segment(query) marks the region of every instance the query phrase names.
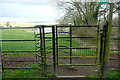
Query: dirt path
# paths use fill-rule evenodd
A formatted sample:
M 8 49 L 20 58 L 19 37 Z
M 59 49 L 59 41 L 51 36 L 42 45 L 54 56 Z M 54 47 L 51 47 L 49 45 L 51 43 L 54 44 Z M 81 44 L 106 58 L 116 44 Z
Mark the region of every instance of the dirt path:
M 52 72 L 57 74 L 55 75 L 62 76 L 82 76 L 80 75 L 84 76 L 91 75 L 95 73 L 99 70 L 99 66 L 58 66 L 56 69 L 56 73 L 54 70 L 53 66 L 48 66 L 47 65 L 46 70 Z M 2 56 L 2 60 L 16 60 L 16 61 L 22 60 L 26 61 L 24 60 L 28 61 L 26 60 L 31 61 L 31 60 L 35 61 L 36 60 L 35 53 L 34 55 L 32 54 L 28 54 L 26 55 L 22 55 L 18 57 L 12 56 L 12 55 L 9 57 L 5 55 Z M 33 64 L 37 64 L 37 62 L 3 62 L 3 66 L 8 67 L 13 67 L 11 68 L 16 67 L 23 67 L 27 65 Z M 74 58 L 73 60 L 72 58 L 72 63 L 77 64 L 94 64 L 95 58 Z M 69 59 L 59 59 L 59 63 L 62 64 L 69 64 Z M 120 66 L 118 65 L 120 64 L 114 61 L 110 62 L 109 63 L 109 64 L 113 64 L 113 65 L 115 64 L 116 66 Z M 118 58 L 118 56 L 114 55 L 109 56 L 112 58 Z M 54 61 L 51 59 L 47 59 L 48 64 L 49 63 Z M 48 54 L 48 57 L 52 57 L 51 53 L 49 56 Z

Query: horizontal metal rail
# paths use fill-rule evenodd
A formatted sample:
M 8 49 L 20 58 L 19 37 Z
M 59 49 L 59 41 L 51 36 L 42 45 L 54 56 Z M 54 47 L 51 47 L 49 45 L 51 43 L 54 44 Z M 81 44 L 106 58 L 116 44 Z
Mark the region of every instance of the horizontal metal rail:
M 120 40 L 120 38 L 111 38 L 111 40 Z
M 96 66 L 98 64 L 58 64 L 58 66 Z
M 57 58 L 97 58 L 97 56 L 88 56 L 84 55 L 86 56 L 60 56 Z
M 1 60 L 4 62 L 37 62 L 37 60 L 18 60 L 20 61 L 16 60 Z
M 59 38 L 97 38 L 95 37 L 56 37 Z M 53 37 L 45 37 L 44 38 L 48 38 L 48 39 Z M 43 37 L 36 37 L 39 38 L 43 38 Z
M 120 51 L 119 49 L 110 49 L 110 51 Z
M 41 68 L 2 68 L 5 69 L 14 69 L 12 70 L 17 69 L 43 69 Z
M 56 26 L 59 27 L 99 27 L 99 25 L 81 25 L 79 26 Z
M 1 41 L 40 41 L 38 40 L 0 40 Z M 70 37 L 73 38 L 96 38 L 94 37 Z M 120 38 L 110 38 L 113 40 L 120 40 Z M 69 37 L 56 37 L 59 38 L 71 38 Z M 53 38 L 51 37 L 44 37 L 47 38 Z M 45 40 L 48 41 L 52 41 L 50 40 Z M 67 41 L 67 40 L 66 39 L 66 41 Z
M 97 38 L 95 37 L 56 37 L 59 38 Z
M 12 42 L 19 41 L 41 41 L 39 40 L 0 40 L 1 41 L 14 41 Z
M 1 27 L 0 29 L 23 29 L 34 28 L 40 28 L 38 27 L 15 27 L 9 28 Z
M 68 48 L 70 47 L 67 47 L 63 48 L 57 48 L 60 49 L 97 49 L 97 47 L 78 47 L 74 48 L 76 47 Z M 52 49 L 54 48 L 50 48 L 46 47 L 46 49 Z
M 120 25 L 112 25 L 112 27 L 120 27 Z
M 36 52 L 41 52 L 39 51 L 0 51 L 3 53 L 23 53 L 27 52 L 31 53 Z
M 120 60 L 120 59 L 108 59 L 111 60 Z
M 57 48 L 60 49 L 97 49 L 97 47 L 66 47 L 64 48 Z
M 56 32 L 59 33 L 68 33 L 69 34 L 71 32 Z

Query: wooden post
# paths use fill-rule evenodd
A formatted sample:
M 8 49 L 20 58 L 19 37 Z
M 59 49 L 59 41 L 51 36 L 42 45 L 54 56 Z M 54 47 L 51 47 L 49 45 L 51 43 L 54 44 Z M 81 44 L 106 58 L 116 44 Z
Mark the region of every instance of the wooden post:
M 118 38 L 120 38 L 120 0 L 118 3 L 118 26 L 119 24 L 118 33 Z M 118 40 L 118 50 L 120 50 L 120 40 Z M 120 53 L 120 51 L 117 52 Z M 120 63 L 119 64 L 120 66 Z M 118 68 L 119 70 L 119 67 Z
M 120 26 L 120 0 L 118 3 L 118 25 Z M 120 27 L 118 29 L 118 38 L 120 38 L 119 31 L 120 33 Z M 120 41 L 119 39 L 118 45 L 118 49 L 120 49 Z
M 105 78 L 107 74 L 108 61 L 110 50 L 110 39 L 112 26 L 112 22 L 113 10 L 113 3 L 110 3 L 109 19 L 108 24 L 107 26 L 106 24 L 106 28 L 105 33 L 106 31 L 105 36 L 104 49 L 103 55 L 103 59 L 101 65 L 101 76 L 99 77 Z

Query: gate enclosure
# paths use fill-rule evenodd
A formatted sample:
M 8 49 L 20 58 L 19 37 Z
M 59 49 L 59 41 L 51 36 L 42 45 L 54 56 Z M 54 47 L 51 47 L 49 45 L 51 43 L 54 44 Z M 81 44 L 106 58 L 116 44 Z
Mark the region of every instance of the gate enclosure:
M 39 28 L 39 34 L 37 34 L 34 36 L 40 40 L 40 41 L 36 43 L 36 46 L 40 52 L 40 53 L 35 54 L 37 55 L 38 62 L 42 65 L 43 65 L 43 67 L 46 71 L 46 67 L 49 65 L 53 65 L 54 69 L 55 72 L 57 68 L 57 66 L 94 66 L 100 64 L 98 63 L 99 59 L 99 27 L 98 25 L 84 26 L 46 26 L 42 25 L 44 26 L 37 25 L 39 26 L 34 26 Z M 86 33 L 86 35 L 80 34 L 82 35 L 74 35 L 77 34 L 74 30 L 75 29 L 79 29 L 80 33 Z M 48 31 L 44 30 L 48 28 L 50 28 L 52 32 L 46 32 Z M 85 31 L 87 32 L 84 32 Z M 93 31 L 95 32 L 92 32 Z
M 77 73 L 76 73 L 72 71 L 70 72 L 74 74 L 75 75 L 88 75 L 95 73 L 94 70 L 97 69 L 98 71 L 101 60 L 102 59 L 104 58 L 105 54 L 102 54 L 101 51 L 100 51 L 103 43 L 102 42 L 102 38 L 105 38 L 105 36 L 101 36 L 101 39 L 100 38 L 100 30 L 98 25 L 74 26 L 60 26 L 54 25 L 50 26 L 44 25 L 36 25 L 38 26 L 30 27 L 23 27 L 5 28 L 1 28 L 4 29 L 32 29 L 34 28 L 39 30 L 38 32 L 34 32 L 34 40 L 0 40 L 4 42 L 9 41 L 15 42 L 16 41 L 31 41 L 35 42 L 35 51 L 2 51 L 2 53 L 12 53 L 16 52 L 21 53 L 28 52 L 35 53 L 36 55 L 37 62 L 41 65 L 43 70 L 52 71 L 58 74 L 59 75 L 63 74 L 64 75 L 66 74 L 63 72 L 61 72 L 61 74 L 58 73 L 65 70 L 60 67 L 62 66 L 69 69 L 76 70 Z M 4 65 L 2 68 L 3 70 L 8 69 L 27 69 L 25 68 L 4 68 Z M 88 66 L 90 66 L 95 66 L 92 68 Z M 93 70 L 93 73 L 90 71 L 88 70 Z M 82 69 L 86 70 L 85 72 L 83 71 L 82 70 Z M 80 32 L 76 32 L 77 29 Z M 5 60 L 2 60 L 3 64 Z M 69 75 L 69 70 L 67 74 Z M 69 66 L 70 67 L 65 67 L 65 66 Z M 40 68 L 35 68 L 38 69 L 42 69 Z M 104 30 L 103 33 L 105 33 Z M 117 37 L 118 41 L 119 39 Z M 86 68 L 83 67 L 87 66 L 86 67 Z M 114 38 L 115 39 L 116 41 L 116 38 Z M 80 66 L 82 67 L 77 67 Z M 99 41 L 101 40 L 101 42 Z M 13 60 L 12 62 L 14 62 Z M 30 69 L 32 69 L 31 67 Z M 95 68 L 96 67 L 98 68 Z M 82 73 L 84 74 L 81 74 Z

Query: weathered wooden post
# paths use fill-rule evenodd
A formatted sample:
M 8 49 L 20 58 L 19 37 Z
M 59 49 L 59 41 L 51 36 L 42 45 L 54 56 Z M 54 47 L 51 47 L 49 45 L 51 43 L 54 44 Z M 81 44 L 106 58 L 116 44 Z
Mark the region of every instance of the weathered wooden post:
M 118 33 L 118 38 L 120 38 L 120 33 L 119 35 L 120 31 L 120 0 L 118 3 L 118 26 L 119 24 Z M 118 50 L 120 50 L 120 40 L 118 40 Z M 120 52 L 120 51 L 118 52 L 119 54 Z M 120 65 L 120 64 L 119 63 L 119 65 Z M 119 68 L 119 67 L 118 66 L 118 68 Z
M 110 39 L 112 26 L 112 22 L 113 10 L 113 3 L 109 3 L 110 5 L 109 17 L 108 21 L 109 19 L 108 24 L 106 24 L 105 28 L 106 26 L 105 30 L 105 34 L 104 38 L 105 36 L 104 45 L 104 50 L 102 54 L 103 54 L 102 57 L 103 58 L 101 63 L 101 67 L 100 70 L 101 68 L 100 72 L 100 74 L 101 72 L 100 77 L 105 78 L 107 74 L 107 71 L 108 67 L 107 69 L 108 65 L 108 61 L 110 50 Z

